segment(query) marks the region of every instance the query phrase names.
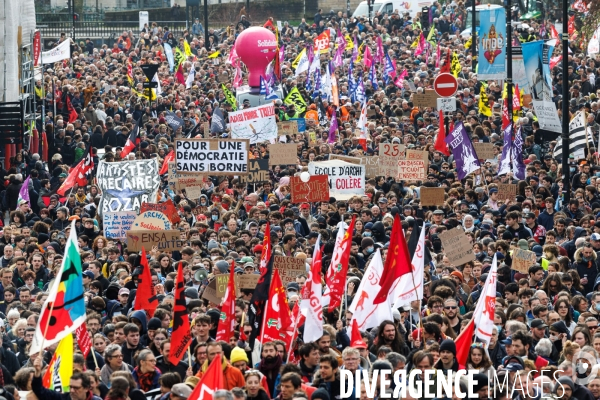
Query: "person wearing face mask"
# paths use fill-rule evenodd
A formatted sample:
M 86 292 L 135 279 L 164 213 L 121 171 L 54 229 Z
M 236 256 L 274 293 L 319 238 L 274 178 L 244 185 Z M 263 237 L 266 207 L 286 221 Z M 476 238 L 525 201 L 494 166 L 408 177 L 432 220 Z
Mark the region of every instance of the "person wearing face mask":
M 364 237 L 361 242 L 361 246 L 363 253 L 364 257 L 367 259 L 372 255 L 375 249 L 374 248 L 374 240 L 368 237 Z
M 364 231 L 362 236 L 365 237 L 372 237 L 372 233 L 373 223 L 371 222 L 367 222 L 364 226 Z
M 543 226 L 538 224 L 536 216 L 533 212 L 525 211 L 530 209 L 523 209 L 524 222 L 525 226 L 530 229 L 533 234 L 533 238 L 538 244 L 543 245 L 545 242 L 546 230 Z

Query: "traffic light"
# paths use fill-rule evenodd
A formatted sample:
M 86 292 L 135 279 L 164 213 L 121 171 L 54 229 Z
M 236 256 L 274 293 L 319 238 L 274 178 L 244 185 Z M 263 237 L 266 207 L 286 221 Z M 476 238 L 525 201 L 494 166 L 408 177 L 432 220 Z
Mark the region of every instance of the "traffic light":
M 78 13 L 74 13 L 73 16 L 73 20 L 74 22 L 78 22 L 79 18 L 79 14 Z

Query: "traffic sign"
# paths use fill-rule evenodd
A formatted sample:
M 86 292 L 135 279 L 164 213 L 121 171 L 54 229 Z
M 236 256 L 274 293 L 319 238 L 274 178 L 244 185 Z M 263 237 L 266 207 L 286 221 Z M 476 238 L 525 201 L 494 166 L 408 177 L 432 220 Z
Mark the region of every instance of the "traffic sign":
M 456 97 L 441 97 L 436 99 L 437 101 L 437 107 L 438 111 L 442 111 L 447 113 L 456 111 Z
M 434 83 L 434 89 L 440 97 L 449 97 L 454 96 L 458 89 L 458 82 L 456 78 L 452 74 L 448 73 L 442 73 L 435 78 Z
M 140 66 L 142 67 L 141 68 L 146 77 L 151 81 L 156 73 L 160 65 L 156 64 L 144 64 Z

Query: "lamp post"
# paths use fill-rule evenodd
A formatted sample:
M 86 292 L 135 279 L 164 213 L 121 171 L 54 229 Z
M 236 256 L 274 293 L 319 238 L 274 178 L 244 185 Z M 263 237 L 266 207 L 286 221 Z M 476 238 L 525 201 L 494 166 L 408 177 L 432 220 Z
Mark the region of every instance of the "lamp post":
M 570 176 L 570 168 L 568 163 L 570 151 L 569 128 L 569 90 L 568 67 L 568 48 L 569 44 L 568 25 L 568 0 L 562 0 L 563 16 L 562 49 L 562 75 L 563 79 L 562 92 L 562 159 L 563 181 L 563 189 L 564 195 L 563 204 L 568 204 L 570 200 L 571 189 Z
M 208 21 L 208 0 L 204 0 L 204 26 L 205 46 L 206 50 L 210 50 L 209 47 L 209 42 Z
M 509 118 L 512 124 L 512 79 L 513 75 L 512 70 L 512 1 L 508 0 L 507 3 L 506 19 L 507 23 L 506 28 L 507 52 L 506 50 L 507 58 L 507 77 L 506 81 L 507 87 L 507 105 Z M 521 151 L 520 149 L 517 151 Z

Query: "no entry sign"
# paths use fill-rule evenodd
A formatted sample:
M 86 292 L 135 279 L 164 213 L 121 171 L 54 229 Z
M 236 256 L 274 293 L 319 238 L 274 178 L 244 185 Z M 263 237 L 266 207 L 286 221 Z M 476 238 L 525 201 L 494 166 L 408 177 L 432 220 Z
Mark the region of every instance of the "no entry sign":
M 434 81 L 434 89 L 440 97 L 449 97 L 453 96 L 456 92 L 458 88 L 458 82 L 456 78 L 452 74 L 448 73 L 443 73 L 438 75 Z

